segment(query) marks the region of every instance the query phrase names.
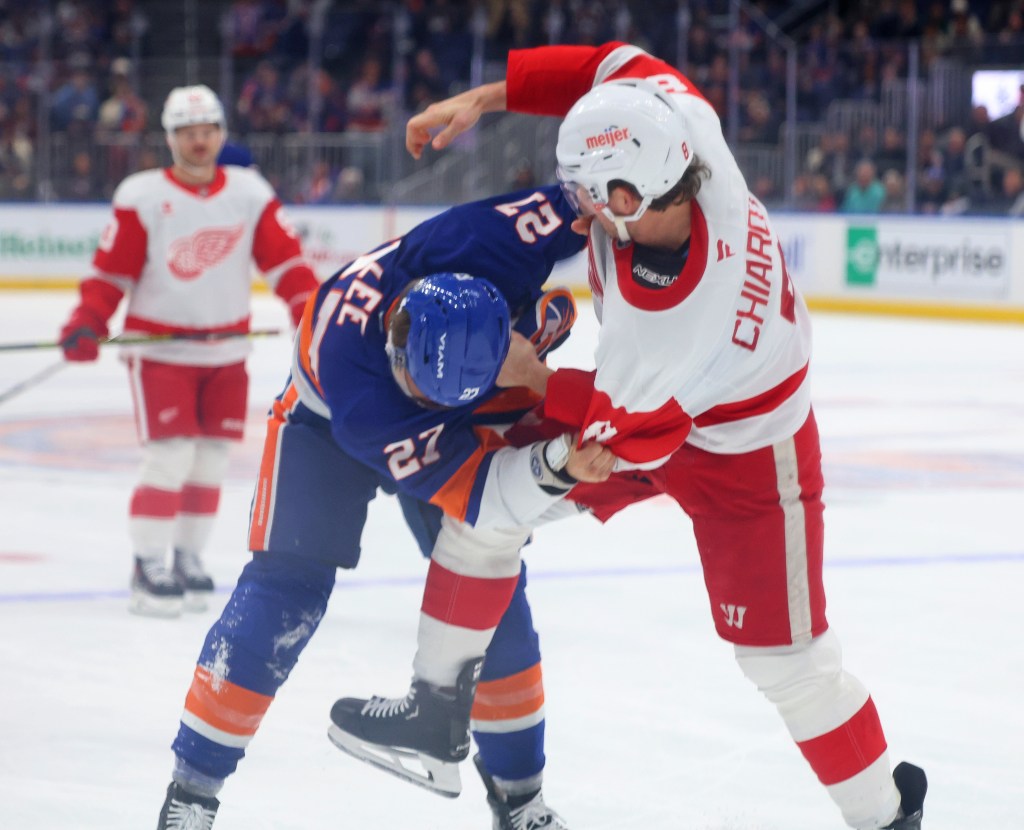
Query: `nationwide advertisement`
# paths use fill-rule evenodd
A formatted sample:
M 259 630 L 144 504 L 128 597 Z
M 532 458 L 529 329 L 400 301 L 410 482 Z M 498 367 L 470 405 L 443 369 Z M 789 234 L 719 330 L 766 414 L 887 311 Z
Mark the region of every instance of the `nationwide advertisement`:
M 1009 226 L 1003 223 L 961 222 L 934 219 L 930 222 L 890 221 L 883 223 L 852 223 L 847 227 L 846 250 L 846 284 L 849 289 L 885 296 L 917 299 L 993 301 L 1009 298 L 1011 289 L 1011 236 Z

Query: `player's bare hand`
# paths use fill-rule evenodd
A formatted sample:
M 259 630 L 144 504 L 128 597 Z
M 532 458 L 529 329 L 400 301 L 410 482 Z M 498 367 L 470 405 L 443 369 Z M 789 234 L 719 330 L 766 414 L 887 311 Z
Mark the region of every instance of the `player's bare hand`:
M 580 216 L 573 220 L 570 226 L 574 232 L 582 236 L 589 236 L 590 229 L 595 217 L 592 214 L 587 216 Z
M 496 385 L 503 388 L 514 387 L 527 387 L 541 395 L 545 394 L 547 379 L 553 372 L 541 362 L 531 341 L 517 332 L 513 330 L 508 354 L 496 380 Z
M 566 471 L 577 480 L 583 482 L 596 483 L 606 481 L 614 469 L 616 457 L 609 449 L 600 443 L 588 442 L 577 448 L 574 441 L 566 466 Z
M 436 150 L 443 150 L 460 134 L 472 128 L 483 113 L 504 110 L 506 101 L 504 81 L 477 87 L 447 99 L 431 104 L 421 113 L 416 114 L 407 122 L 406 135 L 406 148 L 415 159 L 420 159 L 428 142 Z M 440 128 L 436 135 L 431 135 Z

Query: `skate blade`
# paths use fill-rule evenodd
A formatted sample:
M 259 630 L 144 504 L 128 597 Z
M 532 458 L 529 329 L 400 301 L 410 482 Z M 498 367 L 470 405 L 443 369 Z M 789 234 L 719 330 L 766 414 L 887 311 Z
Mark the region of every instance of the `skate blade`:
M 135 615 L 163 618 L 172 618 L 181 616 L 184 604 L 181 597 L 155 597 L 142 592 L 132 592 L 129 604 L 129 611 Z
M 196 613 L 206 611 L 208 607 L 207 599 L 211 593 L 207 591 L 186 591 L 184 595 L 183 608 L 184 612 Z
M 458 764 L 439 760 L 412 750 L 398 749 L 365 742 L 332 725 L 328 731 L 328 737 L 334 745 L 351 756 L 407 781 L 444 797 L 455 798 L 461 794 L 461 782 Z M 423 770 L 417 769 L 417 763 Z

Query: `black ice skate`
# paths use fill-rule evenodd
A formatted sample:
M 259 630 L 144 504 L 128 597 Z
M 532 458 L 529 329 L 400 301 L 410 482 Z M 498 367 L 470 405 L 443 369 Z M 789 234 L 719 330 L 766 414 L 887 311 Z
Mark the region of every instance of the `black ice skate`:
M 218 798 L 194 795 L 173 781 L 168 788 L 166 797 L 159 816 L 157 830 L 211 830 L 219 805 Z
M 131 594 L 129 610 L 140 615 L 163 617 L 178 617 L 182 612 L 184 601 L 184 590 L 164 562 L 162 557 L 147 558 L 136 556 L 131 583 Z
M 384 698 L 377 696 L 368 699 L 342 698 L 332 706 L 328 737 L 339 748 L 357 758 L 446 797 L 457 797 L 461 791 L 458 763 L 468 756 L 470 744 L 469 726 L 471 709 L 483 658 L 465 663 L 453 688 L 437 688 L 423 681 L 414 681 L 405 698 Z
M 529 797 L 518 802 L 509 799 L 498 787 L 484 766 L 481 756 L 477 753 L 472 760 L 484 782 L 487 793 L 487 801 L 493 813 L 492 830 L 568 830 L 568 826 L 559 814 L 545 804 L 541 790 L 538 790 Z
M 204 569 L 200 558 L 197 554 L 175 549 L 174 554 L 173 574 L 184 590 L 184 609 L 188 611 L 204 611 L 207 607 L 207 600 L 214 590 L 214 582 Z
M 923 803 L 927 789 L 927 780 L 924 771 L 920 768 L 906 762 L 900 762 L 893 771 L 893 779 L 901 795 L 901 805 L 899 815 L 895 821 L 886 826 L 883 830 L 921 830 L 923 807 Z

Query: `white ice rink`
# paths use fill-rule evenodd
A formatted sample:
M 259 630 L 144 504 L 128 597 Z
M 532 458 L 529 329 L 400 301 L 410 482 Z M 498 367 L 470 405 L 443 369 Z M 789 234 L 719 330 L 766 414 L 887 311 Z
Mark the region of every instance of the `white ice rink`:
M 924 830 L 1024 829 L 1024 328 L 1008 326 L 817 315 L 813 384 L 825 459 L 829 619 L 844 645 L 847 667 L 867 683 L 882 717 L 894 762 L 905 758 L 926 767 L 930 782 Z M 172 741 L 201 642 L 246 560 L 245 529 L 266 404 L 285 379 L 288 343 L 278 337 L 255 343 L 249 438 L 236 453 L 208 560 L 219 586 L 214 609 L 173 621 L 138 618 L 126 612 L 130 556 L 125 517 L 138 457 L 126 378 L 111 348 L 96 365 L 70 367 L 0 408 L 0 826 L 4 830 L 144 829 L 154 827 L 169 777 Z M 838 830 L 843 824 L 770 706 L 740 674 L 729 647 L 715 637 L 687 519 L 678 509 L 661 500 L 634 507 L 603 527 L 584 517 L 542 529 L 528 552 L 531 597 L 544 651 L 548 725 L 546 796 L 576 830 Z M 222 795 L 216 830 L 355 828 L 377 830 L 486 830 L 491 826 L 482 786 L 467 762 L 462 798 L 446 801 L 341 755 L 326 739 L 329 706 L 342 694 L 403 694 L 408 685 L 424 565 L 392 499 L 382 496 L 373 504 L 360 569 L 341 575 L 329 612 Z M 70 293 L 0 293 L 0 342 L 52 339 L 74 299 Z M 0 354 L 0 392 L 60 358 L 56 351 Z M 587 313 L 558 362 L 590 366 L 594 324 Z M 257 298 L 257 324 L 284 324 L 284 312 L 265 296 Z

